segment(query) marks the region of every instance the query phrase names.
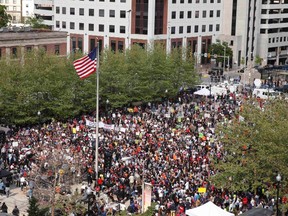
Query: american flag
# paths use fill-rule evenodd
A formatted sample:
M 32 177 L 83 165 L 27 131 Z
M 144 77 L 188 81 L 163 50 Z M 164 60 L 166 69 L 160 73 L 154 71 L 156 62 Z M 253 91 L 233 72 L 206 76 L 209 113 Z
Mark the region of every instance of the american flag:
M 73 64 L 78 76 L 79 76 L 80 79 L 84 79 L 88 77 L 95 72 L 96 72 L 97 58 L 97 48 L 94 48 L 89 54 L 81 58 L 74 61 Z

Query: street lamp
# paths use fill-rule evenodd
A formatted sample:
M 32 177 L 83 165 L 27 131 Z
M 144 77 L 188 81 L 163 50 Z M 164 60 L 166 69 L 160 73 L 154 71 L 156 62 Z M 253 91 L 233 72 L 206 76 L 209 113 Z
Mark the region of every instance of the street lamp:
M 223 67 L 223 74 L 225 71 L 225 67 L 226 53 L 226 46 L 222 45 L 224 44 L 219 44 L 223 47 L 224 47 L 224 54 Z
M 41 112 L 39 111 L 37 112 L 38 118 L 39 129 L 41 126 L 40 118 L 41 116 Z
M 276 200 L 277 198 L 276 203 L 276 216 L 279 216 L 279 188 L 281 179 L 281 175 L 278 173 L 277 177 L 276 175 L 277 187 L 277 195 Z
M 106 117 L 108 115 L 108 111 L 109 99 L 107 99 L 106 102 Z
M 86 192 L 87 196 L 87 200 L 88 206 L 87 216 L 90 216 L 90 197 L 92 193 L 92 191 L 90 187 L 87 187 Z
M 167 108 L 169 106 L 168 95 L 168 90 L 166 88 L 165 93 L 165 95 L 167 104 Z
M 128 14 L 128 27 L 127 31 L 128 35 L 127 40 L 128 38 L 128 48 L 130 48 L 130 30 L 131 32 L 130 27 L 130 20 L 131 16 L 130 18 L 131 14 L 131 11 L 133 10 L 129 10 L 125 12 L 129 13 Z

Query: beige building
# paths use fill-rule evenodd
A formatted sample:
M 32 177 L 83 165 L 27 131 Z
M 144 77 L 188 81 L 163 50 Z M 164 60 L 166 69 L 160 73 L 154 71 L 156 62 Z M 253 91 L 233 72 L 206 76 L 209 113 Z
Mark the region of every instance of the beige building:
M 22 17 L 22 0 L 0 0 L 0 4 L 6 6 L 7 8 L 7 13 L 11 15 L 12 17 L 12 24 L 14 24 L 21 23 Z

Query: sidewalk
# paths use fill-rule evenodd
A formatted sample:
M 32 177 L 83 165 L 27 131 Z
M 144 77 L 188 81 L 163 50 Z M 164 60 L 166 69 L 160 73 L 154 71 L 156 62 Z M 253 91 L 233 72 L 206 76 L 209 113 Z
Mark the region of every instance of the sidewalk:
M 3 202 L 5 202 L 8 208 L 8 213 L 12 213 L 12 212 L 14 208 L 16 204 L 20 212 L 20 216 L 26 215 L 24 216 L 27 216 L 28 215 L 26 211 L 27 211 L 29 204 L 28 198 L 26 195 L 26 193 L 22 192 L 20 187 L 18 188 L 14 188 L 10 190 L 10 195 L 7 199 L 6 195 L 0 195 L 0 207 L 1 207 Z

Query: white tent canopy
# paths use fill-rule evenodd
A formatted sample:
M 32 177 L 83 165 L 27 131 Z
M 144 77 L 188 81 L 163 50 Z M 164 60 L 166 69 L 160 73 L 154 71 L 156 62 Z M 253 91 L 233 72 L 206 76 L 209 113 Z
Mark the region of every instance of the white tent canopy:
M 226 211 L 217 206 L 213 203 L 210 201 L 205 204 L 193 209 L 186 210 L 185 214 L 189 216 L 234 216 L 234 214 Z
M 203 88 L 193 93 L 196 95 L 209 96 L 210 94 L 210 90 L 206 88 Z M 212 92 L 211 93 L 212 95 Z

